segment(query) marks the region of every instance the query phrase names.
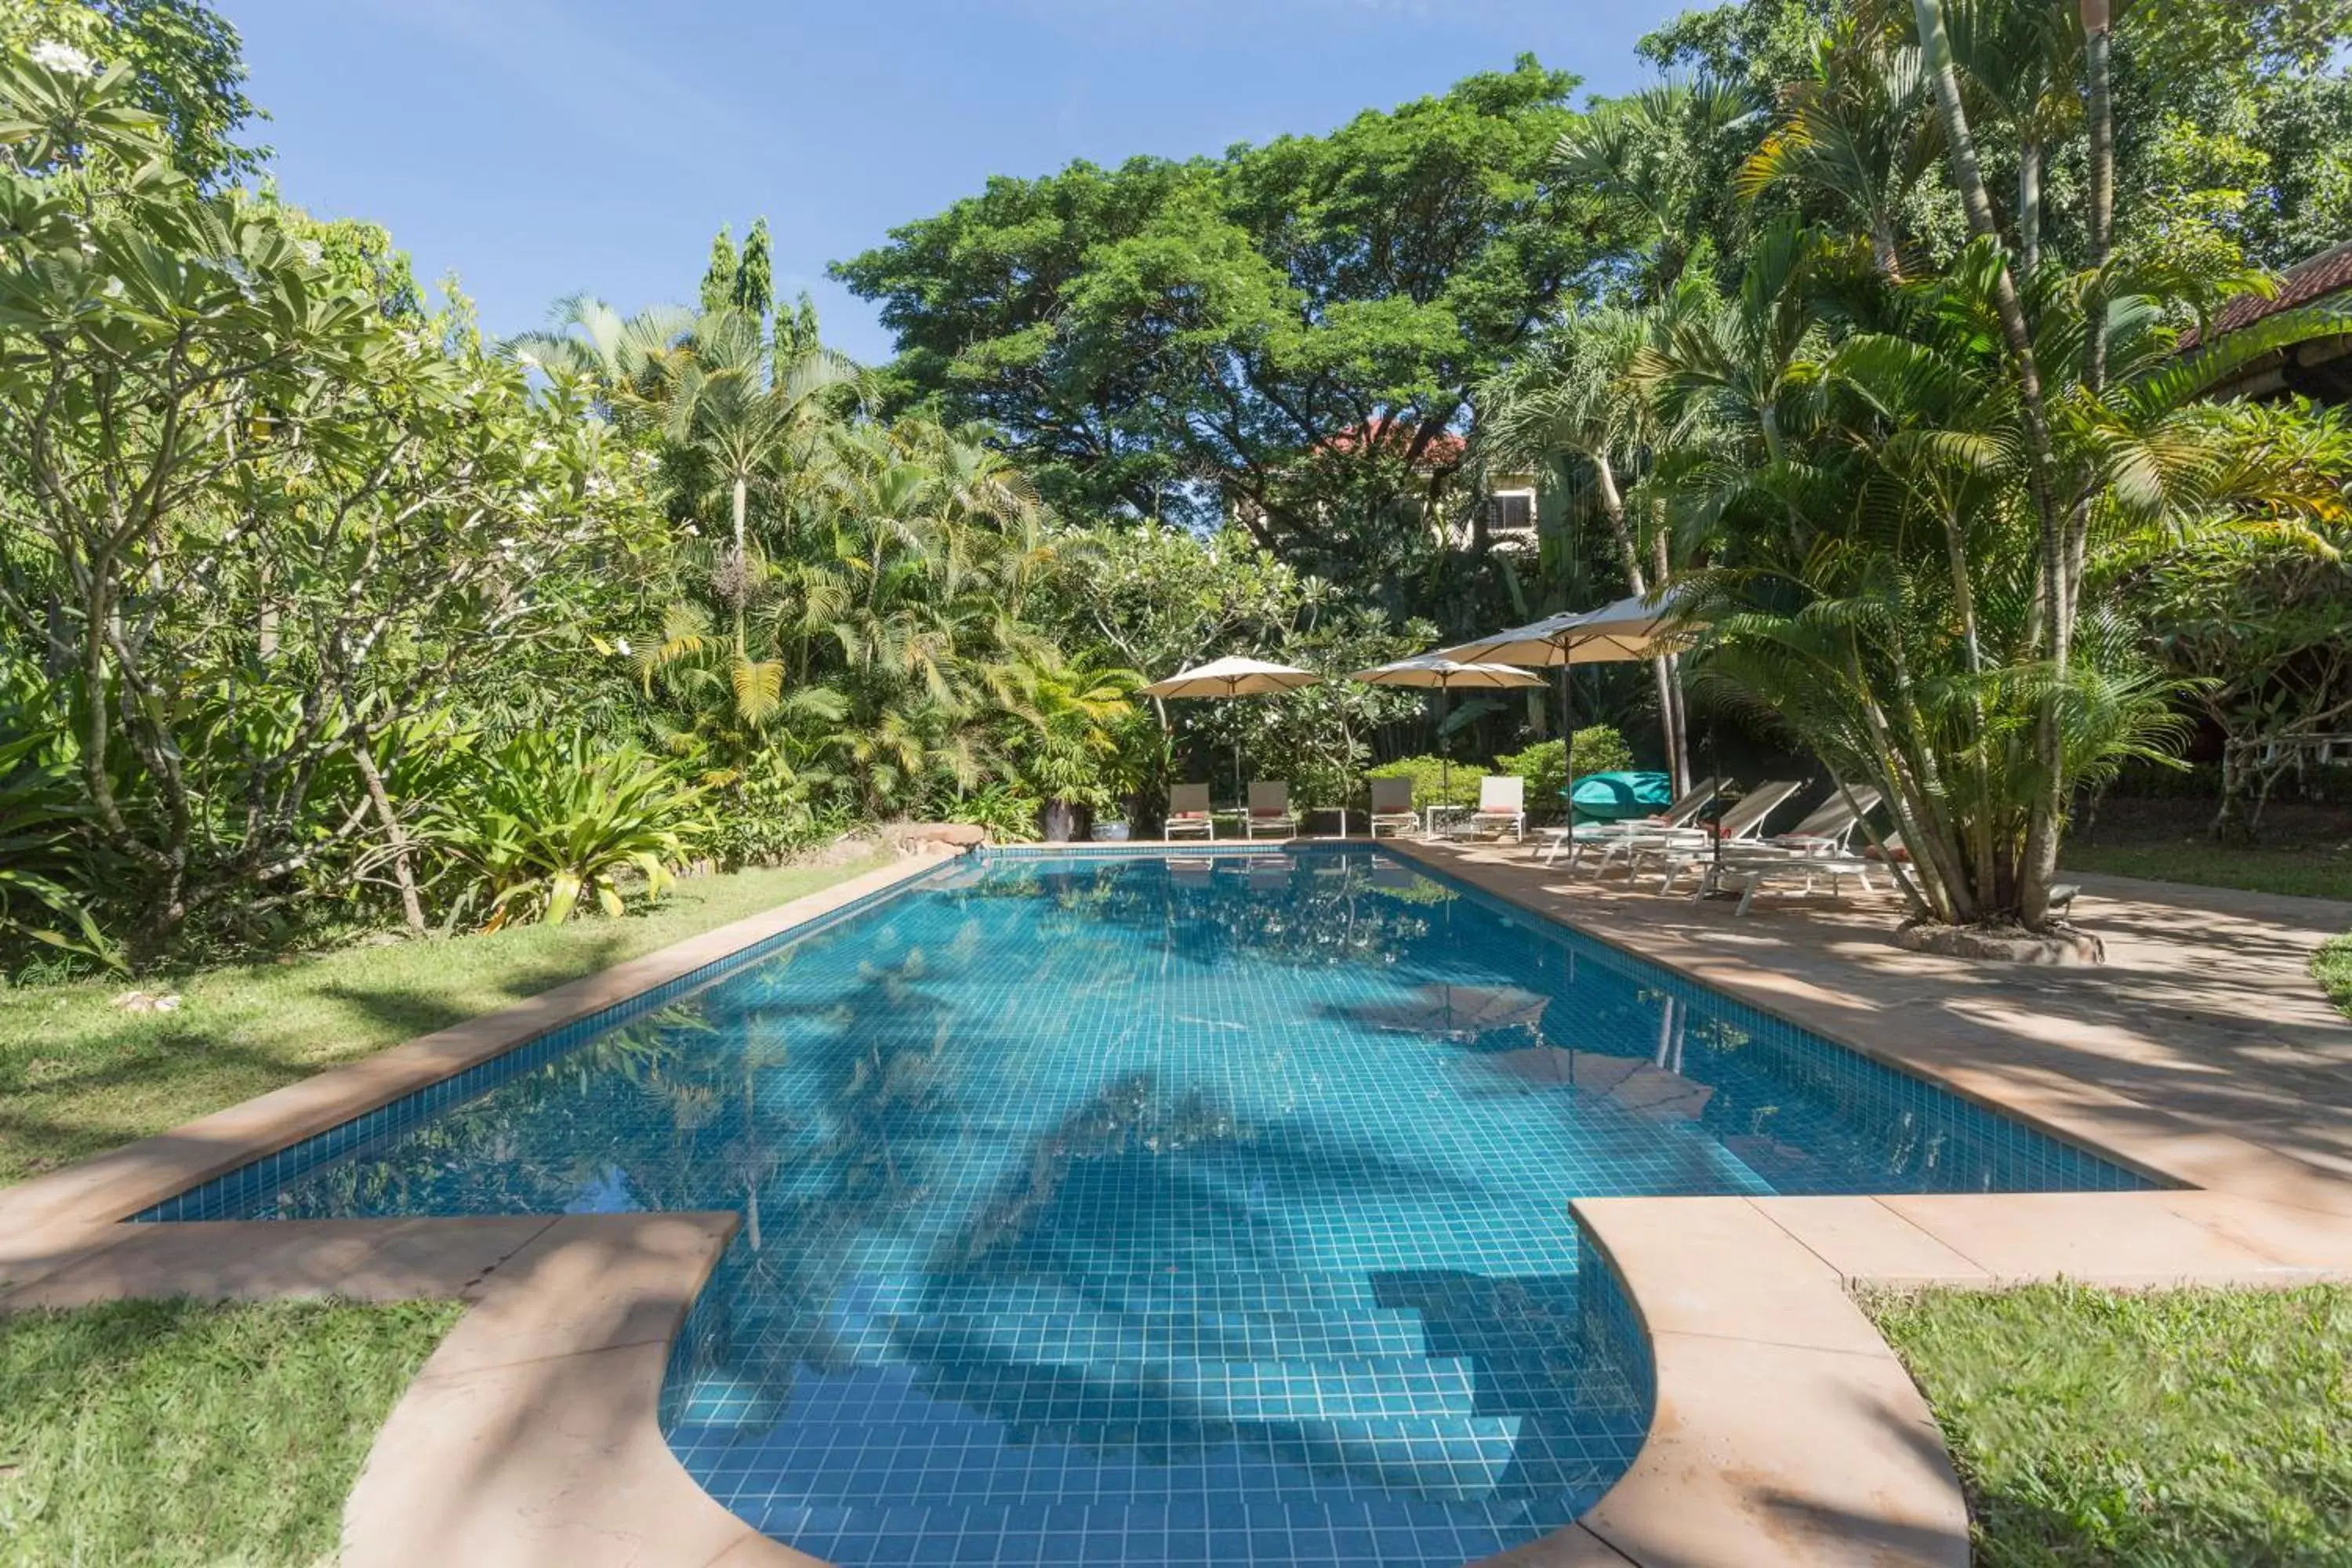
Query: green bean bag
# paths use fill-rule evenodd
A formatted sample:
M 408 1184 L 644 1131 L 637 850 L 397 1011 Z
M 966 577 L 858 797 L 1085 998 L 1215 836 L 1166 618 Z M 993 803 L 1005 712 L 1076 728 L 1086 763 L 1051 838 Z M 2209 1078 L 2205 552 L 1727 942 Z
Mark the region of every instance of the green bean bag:
M 1596 773 L 1579 777 L 1574 783 L 1571 805 L 1574 820 L 1580 823 L 1612 822 L 1653 815 L 1664 809 L 1673 800 L 1670 776 L 1664 773 L 1625 771 Z

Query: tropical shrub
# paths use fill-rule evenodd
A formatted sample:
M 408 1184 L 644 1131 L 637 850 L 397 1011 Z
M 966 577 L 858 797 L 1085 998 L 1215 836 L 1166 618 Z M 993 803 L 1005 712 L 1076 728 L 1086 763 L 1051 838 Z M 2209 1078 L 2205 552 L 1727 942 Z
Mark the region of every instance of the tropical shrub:
M 1530 811 L 1565 810 L 1560 793 L 1567 787 L 1567 761 L 1571 752 L 1558 740 L 1537 742 L 1518 752 L 1497 756 L 1496 770 L 1527 779 L 1526 798 Z M 1592 725 L 1573 732 L 1574 773 L 1580 778 L 1596 773 L 1622 771 L 1633 767 L 1631 748 L 1619 731 L 1609 725 Z
M 1368 778 L 1406 777 L 1413 780 L 1413 802 L 1416 809 L 1431 805 L 1475 805 L 1478 800 L 1480 770 L 1475 763 L 1454 763 L 1450 768 L 1451 787 L 1445 784 L 1449 773 L 1445 760 L 1434 755 L 1419 755 L 1399 759 L 1369 768 L 1364 775 Z
M 481 910 L 486 931 L 530 921 L 561 923 L 586 899 L 610 917 L 623 914 L 629 890 L 657 900 L 668 890 L 689 846 L 704 835 L 703 795 L 633 744 L 602 752 L 583 734 L 563 739 L 528 733 L 480 752 L 478 771 L 463 795 L 436 807 L 425 828 L 434 845 L 459 868 L 466 885 L 456 908 Z
M 943 811 L 946 820 L 987 827 L 993 838 L 1006 842 L 1031 842 L 1041 837 L 1041 816 L 1044 803 L 1037 795 L 1018 784 L 996 782 L 947 804 Z
M 25 725 L 17 713 L 0 710 L 0 952 L 26 940 L 118 966 L 116 948 L 101 931 L 89 907 L 93 878 L 77 835 L 87 815 L 72 766 L 62 757 L 56 734 Z

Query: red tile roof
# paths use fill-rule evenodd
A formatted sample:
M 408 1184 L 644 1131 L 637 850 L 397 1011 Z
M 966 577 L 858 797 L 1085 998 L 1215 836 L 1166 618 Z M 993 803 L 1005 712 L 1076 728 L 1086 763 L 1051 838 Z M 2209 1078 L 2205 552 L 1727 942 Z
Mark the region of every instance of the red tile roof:
M 1380 427 L 1373 421 L 1339 431 L 1319 444 L 1326 449 L 1341 453 L 1353 453 L 1363 444 L 1374 441 L 1402 457 L 1410 448 L 1414 424 L 1399 420 Z M 1442 430 L 1432 436 L 1423 447 L 1417 463 L 1423 468 L 1449 467 L 1460 463 L 1466 450 L 1466 439 L 1455 432 Z
M 2234 299 L 2215 314 L 2211 335 L 2220 337 L 2274 314 L 2352 288 L 2352 241 L 2347 241 L 2306 258 L 2279 275 L 2277 294 L 2268 299 L 2250 294 Z M 2194 342 L 2185 338 L 2183 347 Z

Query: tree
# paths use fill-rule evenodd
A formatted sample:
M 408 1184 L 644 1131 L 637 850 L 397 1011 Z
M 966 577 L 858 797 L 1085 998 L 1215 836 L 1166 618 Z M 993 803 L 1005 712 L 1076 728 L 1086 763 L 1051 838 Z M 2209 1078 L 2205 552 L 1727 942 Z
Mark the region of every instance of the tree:
M 1593 498 L 1633 593 L 1643 595 L 1665 587 L 1675 578 L 1671 532 L 1641 496 L 1629 504 L 1626 488 L 1647 475 L 1670 434 L 1651 382 L 1640 374 L 1654 323 L 1654 314 L 1616 306 L 1565 318 L 1478 391 L 1477 447 L 1486 464 L 1508 471 L 1556 472 L 1561 458 L 1574 458 L 1576 473 L 1588 474 Z M 1652 660 L 1673 785 L 1678 794 L 1689 784 L 1689 742 L 1677 655 Z
M 2265 805 L 2278 780 L 2305 761 L 2310 742 L 2341 733 L 2352 710 L 2352 570 L 2345 563 L 2347 484 L 2352 478 L 2352 437 L 2336 414 L 2315 416 L 2302 409 L 2243 405 L 2219 414 L 2231 445 L 2261 452 L 2264 468 L 2287 483 L 2252 503 L 2231 528 L 2155 534 L 2098 563 L 2100 593 L 2131 606 L 2165 668 L 2179 678 L 2185 699 L 2222 737 L 2221 796 L 2213 824 L 2215 837 L 2250 842 L 2259 834 Z
M 743 246 L 729 300 L 733 310 L 763 324 L 775 306 L 771 236 L 765 216 L 756 219 Z
M 1259 541 L 1313 568 L 1373 579 L 1429 532 L 1449 499 L 1469 389 L 1524 339 L 1598 255 L 1596 203 L 1541 180 L 1551 146 L 1574 118 L 1565 102 L 1574 79 L 1523 58 L 1511 71 L 1470 78 L 1444 94 L 1359 118 L 1327 137 L 1293 136 L 1188 163 L 1140 158 L 1109 170 L 1081 163 L 1039 180 L 998 179 L 942 214 L 894 230 L 889 243 L 835 268 L 898 335 L 897 395 L 994 425 L 1056 504 L 1211 526 L 1235 519 Z
M 712 240 L 709 259 L 700 286 L 699 300 L 702 312 L 709 317 L 734 308 L 740 260 L 729 226 L 723 224 Z
M 256 174 L 269 161 L 268 148 L 243 145 L 235 138 L 260 114 L 243 90 L 247 76 L 236 27 L 199 0 L 0 0 L 0 51 L 22 54 L 41 44 L 75 50 L 98 69 L 119 64 L 128 70 L 125 92 L 130 102 L 156 117 L 177 170 L 198 183 L 215 186 Z
M 444 705 L 465 679 L 534 633 L 609 535 L 612 488 L 594 434 L 563 389 L 534 401 L 516 370 L 449 359 L 430 330 L 388 323 L 374 295 L 344 287 L 266 204 L 236 192 L 209 196 L 168 165 L 156 122 L 133 104 L 128 67 L 89 77 L 75 65 L 0 60 L 0 136 L 13 158 L 0 183 L 0 225 L 11 236 L 0 279 L 0 621 L 41 658 L 64 693 L 92 838 L 130 870 L 136 960 L 160 957 L 197 912 L 247 920 L 289 901 L 373 830 L 401 837 L 372 762 L 373 740 Z

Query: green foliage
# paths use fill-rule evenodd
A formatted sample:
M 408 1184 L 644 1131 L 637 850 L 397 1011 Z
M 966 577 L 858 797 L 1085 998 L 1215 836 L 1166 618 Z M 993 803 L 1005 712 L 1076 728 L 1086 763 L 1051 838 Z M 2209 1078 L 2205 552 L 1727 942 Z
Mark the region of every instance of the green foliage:
M 1945 1291 L 1874 1299 L 1866 1305 L 1926 1394 L 1969 1494 L 1975 1560 L 1995 1568 L 2043 1568 L 2128 1563 L 2241 1567 L 2336 1563 L 2352 1556 L 2352 1384 L 2343 1373 L 2352 1356 L 2352 1290 L 2328 1285 L 2287 1290 L 2105 1291 L 2060 1283 L 1995 1293 Z
M 2352 1017 L 2352 932 L 2328 940 L 2314 952 L 2311 961 L 2313 976 L 2327 997 L 2348 1017 Z
M 1558 740 L 1537 742 L 1517 752 L 1497 757 L 1497 770 L 1527 779 L 1526 798 L 1530 810 L 1566 810 L 1562 794 L 1566 787 L 1570 748 Z M 1575 774 L 1580 778 L 1596 773 L 1626 771 L 1634 764 L 1631 748 L 1618 730 L 1605 724 L 1577 729 L 1572 737 Z
M 624 913 L 627 890 L 657 900 L 668 891 L 689 845 L 703 832 L 702 795 L 631 744 L 607 751 L 582 734 L 564 740 L 526 733 L 479 753 L 477 774 L 455 800 L 436 806 L 425 830 L 437 850 L 461 863 L 470 882 L 466 901 L 483 906 L 488 930 L 529 919 L 560 925 L 587 899 L 609 917 Z
M 216 184 L 255 174 L 268 162 L 269 149 L 241 144 L 235 139 L 259 113 L 243 91 L 247 76 L 236 27 L 200 0 L 0 0 L 0 52 L 22 53 L 43 42 L 76 49 L 100 71 L 116 64 L 125 68 L 129 100 L 156 119 L 178 172 L 196 181 Z
M 1421 755 L 1394 760 L 1365 769 L 1366 778 L 1408 777 L 1413 781 L 1413 804 L 1416 809 L 1431 805 L 1475 805 L 1478 800 L 1480 770 L 1475 763 L 1448 764 L 1445 759 L 1433 755 Z
M 734 308 L 736 287 L 740 267 L 740 259 L 729 226 L 723 225 L 713 238 L 709 260 L 699 290 L 699 300 L 704 315 L 717 315 Z
M 729 304 L 737 311 L 762 323 L 775 305 L 771 234 L 766 218 L 757 218 L 745 240 L 729 298 Z
M 1040 815 L 1045 802 L 1021 785 L 998 782 L 949 803 L 944 808 L 945 820 L 984 826 L 1000 842 L 1016 843 L 1034 841 L 1041 836 Z
M 1109 170 L 1082 162 L 1040 180 L 992 179 L 983 193 L 892 232 L 890 242 L 835 268 L 899 337 L 892 374 L 900 393 L 994 425 L 1056 505 L 1209 526 L 1237 516 L 1258 540 L 1310 569 L 1360 573 L 1367 584 L 1430 541 L 1423 508 L 1458 463 L 1444 435 L 1463 416 L 1470 385 L 1494 369 L 1593 254 L 1586 196 L 1540 178 L 1551 145 L 1574 117 L 1565 104 L 1575 80 L 1523 58 L 1511 70 L 1469 78 L 1443 95 L 1362 115 L 1326 136 L 1286 136 L 1212 160 L 1134 159 Z
M 27 1563 L 235 1563 L 293 1567 L 330 1561 L 338 1550 L 343 1501 L 386 1415 L 464 1309 L 456 1302 L 365 1304 L 320 1301 L 215 1305 L 177 1299 L 0 1315 L 0 1537 L 8 1561 Z
M 614 481 L 601 436 L 569 387 L 533 395 L 518 367 L 489 363 L 417 325 L 394 326 L 374 290 L 337 273 L 274 202 L 204 194 L 173 171 L 121 67 L 94 79 L 20 58 L 0 58 L 0 135 L 16 155 L 0 185 L 10 245 L 0 272 L 0 626 L 57 677 L 57 705 L 70 717 L 91 845 L 118 863 L 133 958 L 152 963 L 180 942 L 187 923 L 239 930 L 300 898 L 383 819 L 350 795 L 331 798 L 371 734 L 448 705 L 525 644 L 597 607 L 604 575 L 590 568 L 627 552 L 635 512 Z

